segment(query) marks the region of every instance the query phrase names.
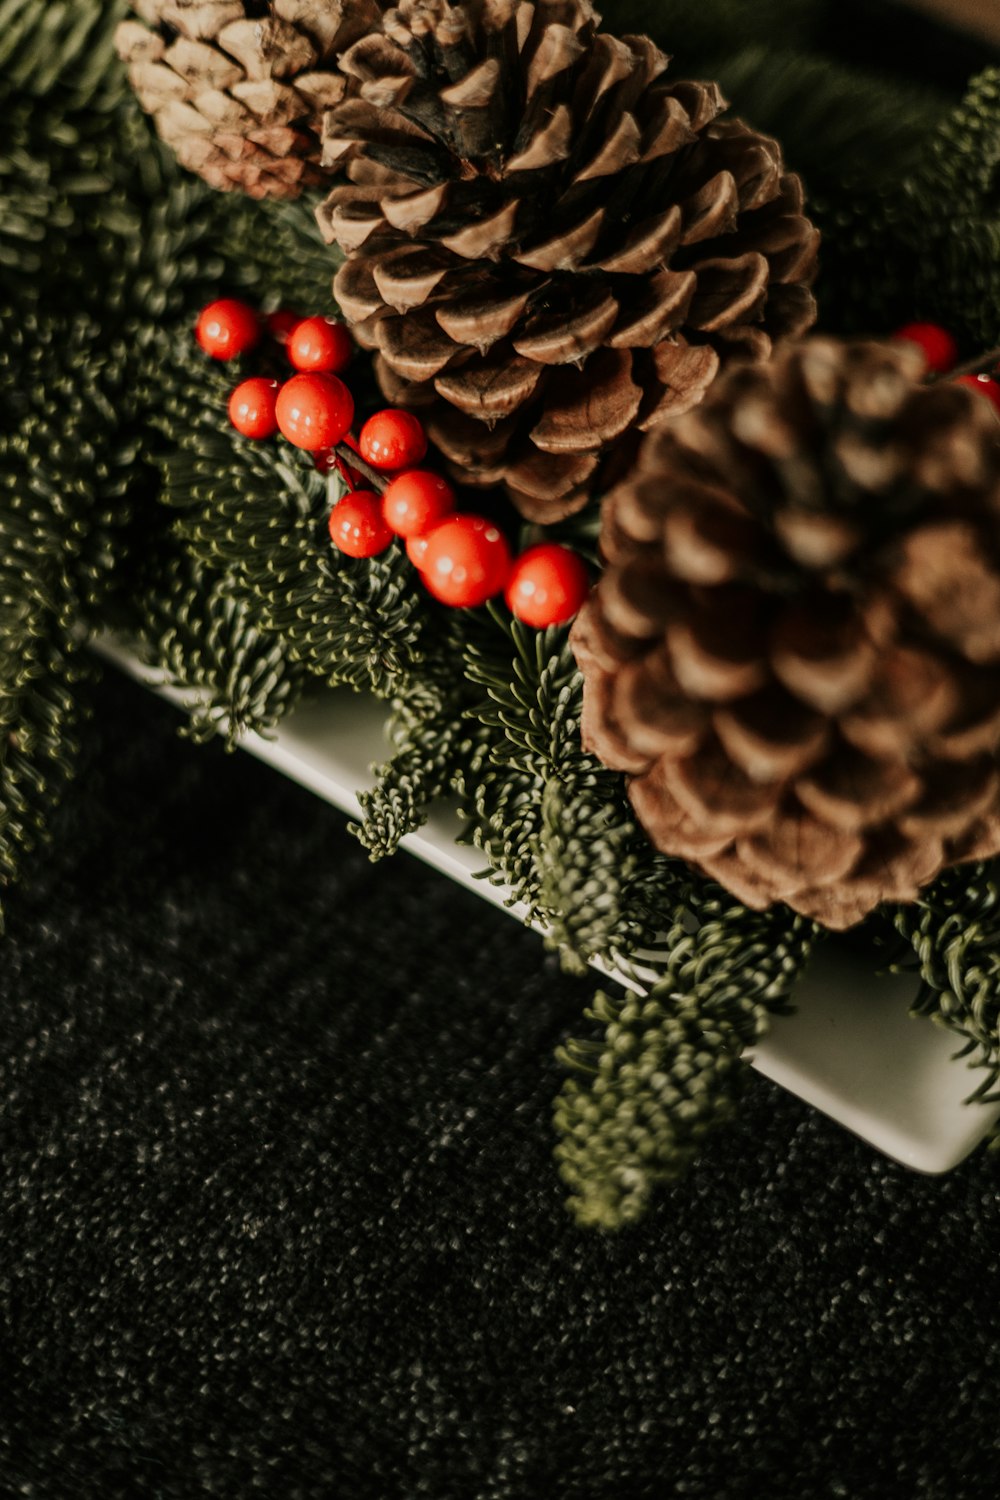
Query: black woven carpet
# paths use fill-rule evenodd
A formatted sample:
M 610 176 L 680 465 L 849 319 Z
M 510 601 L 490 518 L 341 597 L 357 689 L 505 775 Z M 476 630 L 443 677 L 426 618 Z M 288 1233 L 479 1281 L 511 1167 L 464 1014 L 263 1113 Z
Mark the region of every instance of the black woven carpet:
M 374 869 L 335 813 L 249 759 L 178 741 L 175 712 L 116 678 L 99 690 L 97 751 L 33 880 L 15 894 L 2 955 L 0 1494 L 58 1500 L 255 1495 L 353 1500 L 586 1500 L 678 1496 L 702 1500 L 997 1496 L 1000 1163 L 981 1154 L 945 1179 L 923 1179 L 894 1166 L 767 1082 L 754 1078 L 742 1119 L 636 1230 L 608 1240 L 572 1227 L 550 1159 L 549 1106 L 559 1078 L 550 1056 L 563 1028 L 577 1021 L 587 987 L 561 977 L 530 934 L 404 857 Z

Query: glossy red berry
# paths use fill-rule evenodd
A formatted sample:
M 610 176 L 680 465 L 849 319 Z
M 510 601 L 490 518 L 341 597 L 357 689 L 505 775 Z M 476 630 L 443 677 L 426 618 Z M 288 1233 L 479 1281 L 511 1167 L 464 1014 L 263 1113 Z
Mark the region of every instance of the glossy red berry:
M 405 550 L 410 561 L 419 572 L 423 572 L 425 565 L 425 557 L 429 539 L 429 533 L 407 537 L 405 541 Z
M 243 381 L 233 390 L 228 405 L 228 414 L 233 427 L 244 436 L 257 440 L 268 439 L 277 432 L 276 401 L 281 384 L 276 380 L 263 377 L 254 377 Z
M 939 325 L 928 322 L 912 322 L 896 330 L 893 338 L 917 344 L 923 351 L 928 371 L 944 375 L 954 367 L 958 359 L 958 349 L 957 342 L 949 331 Z
M 287 309 L 280 309 L 267 316 L 266 320 L 268 331 L 278 344 L 285 346 L 290 336 L 295 329 L 303 320 L 301 314 Z
M 253 348 L 261 337 L 261 324 L 257 313 L 247 303 L 234 299 L 221 299 L 206 306 L 199 315 L 195 329 L 196 339 L 205 353 L 218 360 L 229 360 Z
M 314 316 L 299 321 L 287 340 L 287 354 L 290 362 L 298 371 L 338 373 L 345 369 L 352 357 L 353 345 L 349 332 L 344 324 L 323 316 Z
M 368 463 L 380 471 L 390 472 L 413 467 L 421 462 L 427 452 L 427 439 L 422 424 L 413 413 L 400 409 L 388 408 L 373 415 L 362 427 L 359 437 L 359 452 Z
M 380 496 L 368 491 L 356 491 L 343 497 L 332 509 L 329 520 L 329 529 L 332 542 L 342 552 L 354 558 L 372 557 L 384 552 L 393 540 L 393 535 L 383 519 Z
M 504 588 L 510 571 L 511 556 L 508 544 L 502 532 L 490 521 L 477 515 L 461 514 L 441 521 L 429 532 L 423 558 L 422 577 L 429 591 L 442 603 L 455 607 L 474 607 L 484 603 Z
M 955 383 L 965 385 L 990 402 L 996 412 L 1000 416 L 1000 383 L 986 374 L 969 374 L 958 378 Z
M 560 544 L 544 543 L 528 549 L 514 561 L 505 591 L 506 602 L 517 619 L 537 629 L 568 622 L 579 611 L 589 592 L 589 580 L 585 564 L 579 554 Z
M 282 385 L 277 398 L 276 414 L 280 431 L 294 445 L 313 452 L 332 448 L 343 438 L 353 421 L 354 405 L 349 389 L 336 376 L 324 373 L 305 373 L 294 376 Z
M 445 479 L 429 470 L 411 469 L 394 477 L 386 488 L 383 498 L 384 513 L 387 523 L 396 534 L 405 537 L 415 536 L 426 532 L 435 524 L 453 511 L 455 504 L 455 493 Z

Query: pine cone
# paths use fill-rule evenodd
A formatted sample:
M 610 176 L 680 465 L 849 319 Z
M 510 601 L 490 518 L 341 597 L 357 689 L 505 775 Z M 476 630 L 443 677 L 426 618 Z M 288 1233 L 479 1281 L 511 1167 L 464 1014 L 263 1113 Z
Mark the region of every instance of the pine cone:
M 174 149 L 181 163 L 219 190 L 240 190 L 256 198 L 290 198 L 320 181 L 322 113 L 345 98 L 348 84 L 333 62 L 337 55 L 378 24 L 381 7 L 373 0 L 274 0 L 269 5 L 239 0 L 133 0 L 133 7 L 153 29 L 133 20 L 122 21 L 116 32 L 117 50 L 128 66 L 129 79 L 144 109 L 153 115 L 159 136 Z
M 988 402 L 958 384 L 919 384 L 923 356 L 905 346 L 813 340 L 781 350 L 770 364 L 737 368 L 720 378 L 701 406 L 646 439 L 636 472 L 607 498 L 602 518 L 603 576 L 573 629 L 573 646 L 585 680 L 583 740 L 608 766 L 629 772 L 632 805 L 656 847 L 694 863 L 754 909 L 780 901 L 834 929 L 849 927 L 883 901 L 909 901 L 946 866 L 1000 852 L 1000 428 Z
M 666 80 L 667 58 L 646 38 L 600 34 L 590 0 L 403 0 L 384 16 L 384 33 L 359 40 L 341 59 L 342 69 L 358 81 L 358 93 L 326 116 L 324 162 L 345 165 L 350 184 L 336 187 L 320 211 L 321 227 L 349 256 L 335 283 L 335 296 L 363 344 L 376 351 L 381 388 L 394 403 L 421 407 L 433 437 L 465 482 L 506 485 L 523 515 L 547 523 L 580 507 L 597 484 L 597 466 L 634 428 L 646 430 L 698 402 L 727 353 L 764 356 L 777 336 L 799 333 L 811 323 L 817 232 L 802 214 L 802 185 L 783 169 L 779 145 L 737 122 L 718 119 L 725 104 L 715 85 Z

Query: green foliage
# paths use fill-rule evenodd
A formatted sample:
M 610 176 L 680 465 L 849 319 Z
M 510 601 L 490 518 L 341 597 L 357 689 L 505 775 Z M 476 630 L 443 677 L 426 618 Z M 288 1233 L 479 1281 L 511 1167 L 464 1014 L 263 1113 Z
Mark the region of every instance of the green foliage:
M 3 529 L 4 553 L 0 567 L 9 577 L 9 587 L 21 596 L 39 599 L 64 631 L 80 616 L 90 616 L 102 605 L 130 529 L 136 497 L 149 495 L 151 475 L 141 461 L 135 393 L 129 382 L 122 346 L 98 344 L 99 327 L 91 319 L 53 320 L 9 307 L 2 314 L 12 333 L 0 353 L 0 387 L 9 423 L 8 433 L 0 439 L 0 525 Z
M 125 91 L 125 80 L 113 57 L 113 34 L 120 19 L 129 11 L 127 0 L 50 0 L 44 5 L 35 0 L 0 0 L 0 75 L 9 87 L 20 89 L 41 98 L 60 88 L 71 108 L 100 107 L 110 99 L 117 99 Z
M 143 662 L 160 673 L 164 684 L 184 692 L 190 710 L 184 733 L 201 743 L 221 733 L 231 750 L 242 735 L 252 730 L 266 737 L 299 699 L 307 675 L 288 654 L 283 641 L 259 627 L 252 605 L 227 573 L 213 574 L 182 551 L 174 556 L 168 550 L 148 571 L 135 598 L 131 634 Z
M 571 1193 L 568 1205 L 579 1223 L 614 1231 L 641 1217 L 656 1186 L 674 1181 L 688 1168 L 705 1136 L 733 1116 L 743 1073 L 739 1054 L 766 1034 L 771 1013 L 787 1008 L 790 992 L 808 957 L 816 931 L 811 923 L 785 912 L 751 913 L 710 887 L 695 888 L 668 931 L 660 976 L 646 994 L 634 989 L 619 1001 L 599 993 L 588 1016 L 605 1027 L 602 1040 L 569 1041 L 562 1056 L 573 1072 L 556 1102 L 555 1121 L 560 1138 L 556 1151 L 561 1174 Z
M 442 706 L 433 698 L 417 705 L 409 700 L 398 699 L 393 702 L 389 730 L 396 752 L 388 762 L 376 768 L 375 788 L 358 793 L 363 817 L 362 824 L 352 824 L 350 829 L 367 849 L 373 861 L 396 852 L 401 840 L 424 825 L 433 803 L 451 789 L 457 767 L 469 754 L 467 729 L 452 699 L 444 698 Z
M 97 671 L 91 661 L 80 653 L 76 643 L 50 628 L 41 611 L 18 610 L 14 630 L 9 630 L 6 615 L 8 597 L 5 590 L 0 606 L 0 728 L 0 932 L 3 927 L 3 891 L 23 875 L 23 863 L 49 836 L 51 816 L 80 760 L 82 727 L 89 714 L 85 686 Z
M 458 768 L 454 785 L 462 800 L 469 840 L 488 857 L 490 879 L 509 888 L 512 900 L 522 904 L 529 919 L 541 925 L 567 967 L 578 971 L 595 955 L 629 957 L 637 948 L 655 941 L 671 913 L 681 877 L 679 866 L 657 854 L 632 818 L 622 779 L 582 749 L 579 730 L 583 686 L 563 627 L 541 632 L 529 630 L 492 605 L 484 616 L 470 618 L 462 654 L 467 683 L 481 694 L 465 712 L 477 729 L 468 763 Z
M 898 908 L 894 918 L 895 930 L 913 950 L 921 986 L 912 1010 L 954 1033 L 964 1043 L 957 1055 L 968 1060 L 969 1065 L 983 1073 L 969 1100 L 1000 1101 L 997 1085 L 1000 1081 L 1000 889 L 996 864 L 980 865 L 952 869 L 939 879 L 916 905 Z

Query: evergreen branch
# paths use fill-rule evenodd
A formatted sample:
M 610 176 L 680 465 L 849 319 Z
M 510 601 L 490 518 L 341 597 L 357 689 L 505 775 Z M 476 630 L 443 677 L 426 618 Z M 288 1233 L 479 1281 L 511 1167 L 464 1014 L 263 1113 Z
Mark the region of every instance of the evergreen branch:
M 471 756 L 458 768 L 455 783 L 467 822 L 466 837 L 488 856 L 491 880 L 510 887 L 512 900 L 524 904 L 569 969 L 579 972 L 595 956 L 623 960 L 640 948 L 654 944 L 671 915 L 679 891 L 681 866 L 656 853 L 632 816 L 622 779 L 582 749 L 579 730 L 583 686 L 563 627 L 535 633 L 492 606 L 485 614 L 469 621 L 462 646 L 466 680 L 472 688 L 486 689 L 486 699 L 474 699 L 465 716 L 475 725 Z
M 257 626 L 252 600 L 241 596 L 237 581 L 225 574 L 214 575 L 183 554 L 157 564 L 135 598 L 128 632 L 144 663 L 162 673 L 166 683 L 192 697 L 188 704 L 189 720 L 182 731 L 199 743 L 222 733 L 231 750 L 249 731 L 270 738 L 278 722 L 296 705 L 306 680 L 305 672 L 288 655 L 282 642 Z
M 620 1001 L 600 993 L 587 1016 L 604 1026 L 603 1041 L 571 1041 L 562 1049 L 561 1058 L 573 1071 L 557 1099 L 555 1114 L 560 1172 L 571 1193 L 568 1205 L 579 1223 L 615 1230 L 641 1217 L 656 1186 L 678 1179 L 689 1166 L 707 1134 L 733 1117 L 743 1075 L 740 1053 L 767 1033 L 771 1014 L 787 1010 L 789 994 L 807 959 L 816 932 L 812 924 L 782 909 L 753 914 L 710 888 L 692 892 L 691 907 L 674 922 L 666 940 L 667 959 L 663 975 L 645 996 L 632 990 Z
M 0 637 L 0 894 L 22 876 L 25 859 L 49 838 L 52 814 L 77 769 L 81 751 L 81 729 L 90 712 L 80 688 L 96 676 L 96 664 L 81 654 L 72 641 L 57 632 L 46 636 L 37 621 L 34 628 L 23 629 L 15 655 L 9 633 Z M 0 933 L 3 927 L 3 907 L 0 899 Z
M 924 1016 L 953 1033 L 963 1044 L 956 1056 L 968 1059 L 968 1066 L 983 1070 L 983 1076 L 968 1101 L 994 1102 L 1000 1098 L 997 1087 L 1000 1082 L 1000 885 L 996 863 L 956 867 L 942 875 L 917 904 L 896 908 L 893 927 L 913 951 L 920 978 L 920 988 L 911 1014 Z
M 940 124 L 933 138 L 918 180 L 919 189 L 947 201 L 951 212 L 965 204 L 976 210 L 993 193 L 1000 159 L 1000 68 L 990 67 L 972 80 L 964 99 Z
M 113 50 L 113 35 L 120 19 L 128 12 L 127 0 L 51 0 L 42 6 L 35 0 L 0 0 L 0 73 L 10 85 L 43 98 L 60 87 L 74 109 L 88 107 L 101 108 L 124 91 L 124 76 Z
M 376 768 L 376 787 L 358 794 L 364 821 L 349 827 L 375 861 L 396 852 L 401 840 L 425 824 L 432 804 L 451 788 L 457 759 L 467 752 L 467 729 L 450 702 L 442 709 L 435 704 L 421 712 L 415 712 L 413 703 L 397 699 L 389 729 L 397 751 L 388 762 Z

